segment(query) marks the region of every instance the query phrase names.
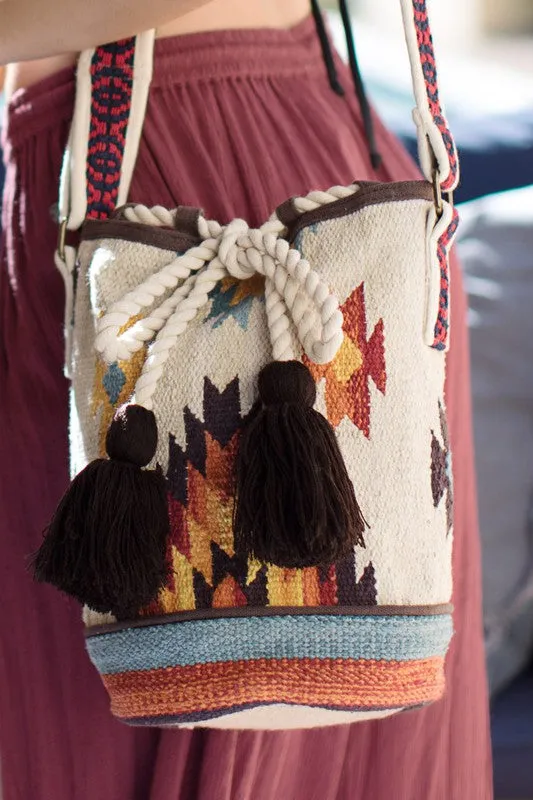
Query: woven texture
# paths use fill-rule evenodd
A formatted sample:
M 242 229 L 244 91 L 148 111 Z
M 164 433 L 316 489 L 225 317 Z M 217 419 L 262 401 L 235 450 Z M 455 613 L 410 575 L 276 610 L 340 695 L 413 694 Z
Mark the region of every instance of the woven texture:
M 287 569 L 240 558 L 234 552 L 232 526 L 232 473 L 240 429 L 256 398 L 257 372 L 272 358 L 262 278 L 225 278 L 215 285 L 203 307 L 178 338 L 169 353 L 152 399 L 160 432 L 156 463 L 167 477 L 171 534 L 167 555 L 172 568 L 167 586 L 140 616 L 148 618 L 183 612 L 240 607 L 316 607 L 405 606 L 436 607 L 451 597 L 452 485 L 443 396 L 445 354 L 427 343 L 423 334 L 428 309 L 438 307 L 442 267 L 446 248 L 428 259 L 426 230 L 432 207 L 428 200 L 398 200 L 365 206 L 353 212 L 304 225 L 293 244 L 338 296 L 343 318 L 343 342 L 333 362 L 318 366 L 294 344 L 318 384 L 317 407 L 333 424 L 368 526 L 365 548 L 357 547 L 350 557 L 327 568 Z M 111 647 L 90 643 L 95 661 L 112 696 L 115 714 L 135 720 L 173 717 L 175 722 L 199 722 L 223 714 L 220 699 L 207 686 L 219 686 L 227 714 L 250 707 L 283 703 L 347 711 L 395 709 L 436 699 L 442 693 L 443 655 L 452 632 L 447 628 L 439 645 L 428 629 L 418 628 L 419 653 L 404 650 L 405 664 L 397 648 L 362 637 L 359 648 L 345 649 L 348 621 L 325 617 L 305 635 L 309 650 L 296 647 L 292 654 L 268 640 L 274 622 L 263 617 L 239 621 L 238 636 L 216 619 L 204 623 L 236 646 L 230 652 L 211 644 L 217 639 L 191 621 L 189 658 L 161 663 L 153 654 L 167 652 L 162 643 L 155 649 L 142 628 L 130 632 L 141 645 L 125 648 L 133 660 L 121 661 L 126 633 L 115 633 Z M 110 306 L 177 257 L 174 251 L 115 238 L 82 244 L 80 254 L 82 274 L 77 295 L 72 420 L 73 470 L 102 455 L 104 437 L 115 407 L 131 398 L 149 351 L 145 344 L 127 360 L 108 363 L 93 356 L 97 323 Z M 110 623 L 112 618 L 87 611 L 88 626 Z M 396 631 L 402 641 L 413 635 L 412 619 Z M 334 644 L 328 654 L 316 645 L 325 637 Z M 147 316 L 166 299 L 166 293 L 142 312 Z M 172 626 L 161 626 L 153 635 L 165 639 Z M 332 692 L 317 688 L 323 673 Z M 116 650 L 118 661 L 110 671 L 109 653 Z M 247 687 L 234 694 L 238 674 Z M 244 645 L 255 637 L 260 644 L 256 651 Z M 139 314 L 126 322 L 124 332 L 141 318 Z M 427 682 L 416 683 L 428 664 Z M 298 676 L 308 674 L 305 690 Z M 379 691 L 393 680 L 394 689 Z M 135 702 L 129 699 L 135 683 Z
M 135 48 L 135 37 L 96 48 L 91 64 L 91 116 L 87 158 L 87 216 L 91 218 L 106 218 L 115 206 L 118 194 L 131 102 L 133 82 L 133 67 Z
M 440 131 L 448 155 L 450 170 L 448 178 L 441 186 L 444 191 L 454 187 L 458 178 L 458 161 L 454 141 L 443 114 L 439 95 L 436 63 L 432 36 L 430 30 L 426 0 L 413 0 L 413 12 L 416 29 L 417 41 L 425 83 L 429 108 L 434 122 Z
M 115 715 L 138 724 L 207 724 L 216 719 L 218 726 L 251 727 L 249 709 L 267 709 L 267 714 L 257 721 L 260 726 L 275 729 L 316 725 L 339 724 L 338 714 L 348 714 L 348 720 L 367 719 L 369 714 L 425 704 L 441 697 L 444 687 L 444 658 L 452 633 L 451 615 L 374 617 L 314 615 L 209 619 L 130 628 L 88 637 L 88 651 L 111 695 Z M 273 714 L 270 705 L 279 706 Z
M 444 688 L 443 659 L 433 658 L 420 661 L 400 662 L 387 662 L 317 659 L 239 661 L 230 663 L 200 665 L 104 676 L 104 682 L 112 698 L 112 710 L 118 716 L 134 721 L 139 718 L 157 722 L 159 717 L 173 716 L 176 722 L 194 722 L 223 713 L 229 714 L 247 707 L 276 704 L 292 706 L 315 706 L 325 710 L 394 709 L 418 705 L 440 699 Z M 317 712 L 315 724 L 321 725 L 321 715 Z
M 253 660 L 269 656 L 284 659 L 304 658 L 363 659 L 398 661 L 424 659 L 445 654 L 452 631 L 450 615 L 443 614 L 431 616 L 362 617 L 290 616 L 266 617 L 261 622 L 261 638 L 256 637 L 257 618 L 221 618 L 124 629 L 113 633 L 93 636 L 87 639 L 89 654 L 104 674 L 241 660 Z
M 454 209 L 452 220 L 439 240 L 438 245 L 437 255 L 440 267 L 440 284 L 439 307 L 437 321 L 435 325 L 433 346 L 439 350 L 445 350 L 448 346 L 449 324 L 450 288 L 449 269 L 449 251 L 457 231 L 459 220 L 458 212 Z

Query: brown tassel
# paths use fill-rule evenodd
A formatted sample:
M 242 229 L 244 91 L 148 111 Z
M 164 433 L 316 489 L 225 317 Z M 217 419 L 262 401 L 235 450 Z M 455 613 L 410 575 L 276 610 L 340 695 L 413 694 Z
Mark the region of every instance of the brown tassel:
M 159 472 L 140 469 L 151 461 L 155 454 L 157 445 L 157 427 L 154 414 L 139 405 L 122 406 L 115 414 L 106 438 L 106 449 L 110 459 L 94 460 L 75 478 L 62 500 L 45 534 L 44 542 L 32 561 L 36 580 L 50 583 L 94 610 L 112 614 L 121 619 L 135 616 L 141 608 L 153 600 L 165 584 L 168 573 L 166 553 L 169 524 L 165 480 Z
M 313 408 L 316 397 L 316 385 L 306 365 L 296 361 L 269 363 L 259 374 L 259 394 L 261 403 L 254 409 L 241 435 L 236 465 L 236 496 L 234 512 L 235 549 L 239 555 L 288 568 L 298 568 L 331 564 L 346 556 L 357 545 L 364 546 L 363 533 L 367 525 L 358 505 L 334 431 L 328 421 Z

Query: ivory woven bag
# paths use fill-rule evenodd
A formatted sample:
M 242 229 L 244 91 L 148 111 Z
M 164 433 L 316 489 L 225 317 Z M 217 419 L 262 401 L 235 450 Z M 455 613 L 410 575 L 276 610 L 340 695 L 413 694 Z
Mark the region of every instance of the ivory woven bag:
M 59 507 L 35 561 L 37 575 L 84 602 L 88 652 L 109 691 L 113 713 L 130 724 L 260 728 L 310 727 L 382 716 L 432 702 L 444 694 L 444 658 L 451 638 L 452 483 L 443 391 L 449 330 L 448 254 L 458 221 L 449 197 L 459 178 L 456 152 L 439 103 L 432 45 L 424 0 L 401 0 L 415 91 L 421 162 L 426 180 L 397 183 L 354 183 L 288 200 L 257 230 L 238 219 L 223 227 L 197 210 L 125 205 L 150 82 L 152 33 L 81 55 L 75 116 L 63 173 L 61 207 L 64 215 L 57 261 L 66 279 L 68 360 L 72 382 L 71 446 L 74 481 Z M 85 218 L 77 253 L 71 239 Z

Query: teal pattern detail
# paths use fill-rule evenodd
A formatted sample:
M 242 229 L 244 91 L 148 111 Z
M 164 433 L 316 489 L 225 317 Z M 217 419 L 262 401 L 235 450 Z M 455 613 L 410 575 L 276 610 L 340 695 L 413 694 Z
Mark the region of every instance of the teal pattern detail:
M 116 362 L 115 362 L 110 365 L 103 378 L 103 385 L 106 392 L 112 405 L 115 405 L 126 382 L 126 377 Z
M 392 661 L 406 661 L 445 656 L 453 631 L 451 615 L 405 616 L 311 616 L 296 616 L 228 618 L 187 621 L 135 628 L 88 637 L 86 643 L 91 659 L 101 674 L 109 674 L 239 660 L 275 659 L 370 659 Z
M 305 233 L 310 233 L 314 235 L 318 234 L 319 230 L 319 223 L 312 223 L 301 230 L 296 236 L 293 242 L 293 247 L 301 252 L 303 241 L 303 237 Z
M 263 299 L 252 294 L 246 296 L 233 306 L 232 303 L 239 287 L 238 284 L 232 285 L 224 291 L 223 285 L 220 281 L 208 296 L 212 301 L 212 305 L 206 321 L 213 321 L 213 328 L 218 328 L 228 319 L 233 317 L 243 331 L 247 330 L 251 311 L 254 300 Z

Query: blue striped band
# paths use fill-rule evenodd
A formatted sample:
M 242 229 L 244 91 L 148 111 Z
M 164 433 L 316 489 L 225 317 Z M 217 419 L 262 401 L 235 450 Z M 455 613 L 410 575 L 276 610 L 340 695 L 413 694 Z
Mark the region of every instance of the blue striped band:
M 89 638 L 86 643 L 91 659 L 101 674 L 109 674 L 239 660 L 316 658 L 321 659 L 367 659 L 393 661 L 411 661 L 445 655 L 453 632 L 452 618 L 448 615 L 380 617 L 372 616 L 293 616 L 208 619 L 147 627 L 126 629 Z

